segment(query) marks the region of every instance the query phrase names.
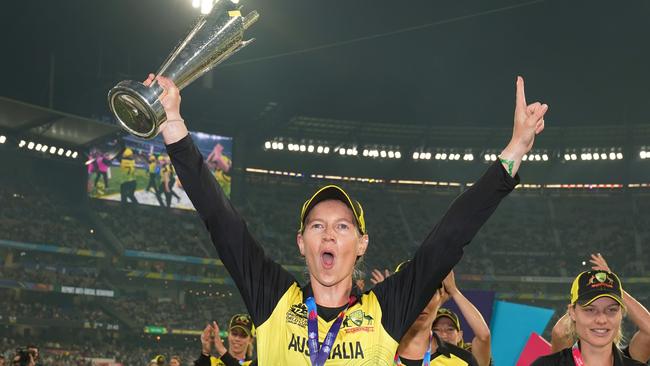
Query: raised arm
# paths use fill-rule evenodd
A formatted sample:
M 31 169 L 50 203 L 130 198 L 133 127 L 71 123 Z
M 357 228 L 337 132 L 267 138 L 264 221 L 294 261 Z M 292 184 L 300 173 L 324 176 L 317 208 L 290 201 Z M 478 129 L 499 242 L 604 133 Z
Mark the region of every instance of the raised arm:
M 160 77 L 156 80 L 165 91 L 160 99 L 167 115 L 167 120 L 160 127 L 170 157 L 185 190 L 209 232 L 213 243 L 221 260 L 233 279 L 254 322 L 258 326 L 266 320 L 283 294 L 295 281 L 292 275 L 265 255 L 264 251 L 250 233 L 245 222 L 225 195 L 205 163 L 204 159 L 194 144 L 180 115 L 180 96 L 178 88 L 167 78 Z M 144 85 L 150 84 L 154 78 L 151 74 Z
M 502 161 L 491 165 L 479 180 L 456 199 L 416 252 L 414 257 L 404 269 L 375 286 L 373 290 L 377 296 L 386 315 L 382 318 L 382 323 L 392 337 L 399 340 L 430 300 L 442 281 L 463 255 L 463 247 L 471 241 L 480 228 L 488 219 L 501 201 L 519 183 L 517 174 L 523 155 L 531 150 L 536 135 L 544 129 L 544 115 L 548 109 L 548 105 L 537 103 L 526 105 L 523 78 L 516 78 L 517 93 L 513 132 L 512 138 L 501 154 Z
M 471 342 L 472 346 L 472 353 L 477 360 L 479 366 L 486 366 L 490 365 L 491 353 L 491 349 L 490 345 L 491 335 L 489 328 L 483 317 L 479 311 L 462 293 L 458 288 L 455 282 L 455 278 L 453 269 L 442 283 L 450 298 L 454 300 L 474 334 L 474 337 Z
M 555 353 L 572 346 L 574 341 L 571 338 L 568 333 L 569 326 L 569 322 L 571 322 L 571 318 L 568 314 L 564 314 L 556 323 L 553 327 L 551 333 L 551 343 L 552 353 Z

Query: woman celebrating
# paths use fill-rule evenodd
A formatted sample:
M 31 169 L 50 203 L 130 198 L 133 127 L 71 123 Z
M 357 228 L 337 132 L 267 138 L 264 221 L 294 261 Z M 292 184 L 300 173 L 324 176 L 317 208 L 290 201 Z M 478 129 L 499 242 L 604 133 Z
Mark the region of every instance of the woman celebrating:
M 637 326 L 638 330 L 632 337 L 627 346 L 620 348 L 624 355 L 628 357 L 646 364 L 650 361 L 650 312 L 639 302 L 626 291 L 622 290 L 623 305 L 626 311 L 628 319 L 630 320 Z M 566 313 L 554 326 L 552 332 L 552 350 L 556 352 L 560 350 L 571 346 L 574 341 L 571 336 L 567 332 L 570 328 L 571 319 Z M 592 270 L 611 272 L 611 271 L 604 257 L 599 253 L 591 255 Z
M 609 271 L 597 270 L 584 272 L 578 275 L 574 281 L 571 290 L 571 302 L 568 306 L 567 314 L 570 318 L 569 329 L 573 345 L 559 352 L 538 359 L 530 366 L 574 365 L 579 366 L 643 366 L 643 364 L 625 356 L 618 347 L 622 334 L 621 325 L 624 312 L 622 284 L 617 275 Z
M 500 156 L 500 162 L 495 162 L 478 181 L 457 198 L 417 251 L 407 268 L 364 294 L 352 289 L 352 276 L 357 260 L 365 254 L 369 239 L 362 206 L 337 185 L 323 187 L 306 200 L 299 214 L 297 242 L 300 253 L 305 257 L 310 281 L 302 287 L 287 270 L 266 256 L 261 246 L 251 235 L 244 221 L 223 193 L 193 142 L 180 115 L 180 97 L 178 88 L 168 79 L 159 76 L 156 80 L 165 91 L 160 99 L 168 118 L 160 127 L 169 154 L 189 197 L 205 224 L 221 260 L 232 277 L 257 328 L 257 357 L 263 365 L 390 365 L 397 349 L 399 341 L 433 296 L 442 281 L 462 256 L 463 249 L 494 211 L 500 202 L 518 183 L 516 175 L 523 156 L 532 148 L 535 136 L 543 130 L 547 105 L 538 103 L 527 105 L 525 101 L 523 79 L 517 78 L 517 99 L 512 139 Z M 152 73 L 144 84 L 149 85 L 155 80 Z

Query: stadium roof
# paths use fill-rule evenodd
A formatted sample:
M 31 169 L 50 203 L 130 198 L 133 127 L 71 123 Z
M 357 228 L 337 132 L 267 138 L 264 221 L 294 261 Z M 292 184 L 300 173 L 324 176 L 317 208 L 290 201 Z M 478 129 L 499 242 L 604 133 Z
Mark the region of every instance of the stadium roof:
M 84 146 L 105 137 L 119 133 L 120 129 L 116 126 L 54 110 L 5 98 L 0 97 L 0 127 L 16 135 L 27 136 L 38 136 L 65 146 Z

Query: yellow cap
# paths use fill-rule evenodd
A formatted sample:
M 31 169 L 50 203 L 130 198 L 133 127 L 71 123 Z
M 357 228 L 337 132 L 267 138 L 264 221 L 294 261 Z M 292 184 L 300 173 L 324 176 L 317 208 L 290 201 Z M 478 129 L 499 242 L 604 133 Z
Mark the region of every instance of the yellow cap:
M 349 195 L 341 188 L 335 185 L 330 185 L 323 187 L 316 192 L 306 201 L 304 203 L 301 210 L 300 221 L 300 227 L 299 232 L 304 232 L 304 222 L 308 214 L 315 205 L 323 201 L 331 199 L 338 200 L 347 205 L 352 211 L 356 221 L 358 229 L 361 233 L 363 235 L 367 234 L 363 209 L 359 202 L 351 199 Z

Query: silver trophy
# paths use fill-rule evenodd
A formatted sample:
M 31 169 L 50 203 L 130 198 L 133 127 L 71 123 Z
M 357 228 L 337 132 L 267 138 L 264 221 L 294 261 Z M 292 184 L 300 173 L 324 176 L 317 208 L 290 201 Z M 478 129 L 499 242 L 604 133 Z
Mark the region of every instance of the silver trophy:
M 210 13 L 202 17 L 186 37 L 169 56 L 156 74 L 167 77 L 174 81 L 180 90 L 226 59 L 253 41 L 254 39 L 243 41 L 244 31 L 257 21 L 259 14 L 254 10 L 246 16 L 242 17 L 238 6 L 232 0 L 218 0 Z M 155 81 L 148 87 L 137 81 L 126 80 L 119 83 L 109 91 L 108 96 L 109 107 L 123 128 L 133 135 L 142 138 L 149 139 L 153 138 L 158 134 L 160 124 L 166 120 L 166 115 L 158 97 L 163 93 L 163 89 Z

